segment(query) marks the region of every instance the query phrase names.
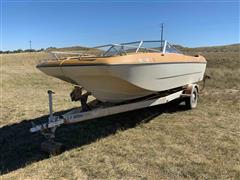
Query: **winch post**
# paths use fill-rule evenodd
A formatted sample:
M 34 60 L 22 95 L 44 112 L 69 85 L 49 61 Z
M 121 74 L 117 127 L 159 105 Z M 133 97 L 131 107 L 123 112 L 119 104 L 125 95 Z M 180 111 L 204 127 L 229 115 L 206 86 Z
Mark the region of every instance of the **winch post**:
M 53 113 L 52 100 L 52 94 L 56 94 L 52 91 L 50 90 L 48 90 L 49 104 L 49 120 L 52 121 L 53 119 Z
M 56 93 L 52 92 L 54 91 L 48 90 L 49 104 L 49 114 L 48 123 L 50 123 L 55 122 L 57 117 L 54 117 L 53 114 L 53 106 L 52 99 L 52 95 Z M 55 131 L 57 127 L 51 127 L 53 128 L 48 128 L 50 129 L 45 132 L 43 130 L 42 133 L 46 138 L 50 140 L 51 139 L 55 138 Z
M 47 141 L 41 143 L 41 148 L 43 151 L 48 153 L 54 155 L 60 154 L 63 150 L 63 146 L 62 143 L 59 143 L 54 141 L 55 135 L 55 131 L 57 127 L 53 127 L 45 131 L 42 131 L 42 133 L 47 139 Z M 52 92 L 54 91 L 48 90 L 49 104 L 49 114 L 48 123 L 52 123 L 52 122 L 56 121 L 56 117 L 53 116 L 53 108 L 52 99 L 52 95 L 56 93 Z

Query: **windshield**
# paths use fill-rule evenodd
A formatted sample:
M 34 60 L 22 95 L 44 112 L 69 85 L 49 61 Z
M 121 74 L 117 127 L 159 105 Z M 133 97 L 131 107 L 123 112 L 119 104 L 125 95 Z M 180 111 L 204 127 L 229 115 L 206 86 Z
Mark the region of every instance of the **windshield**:
M 167 53 L 182 53 L 166 41 L 137 41 L 135 42 L 126 43 L 118 44 L 110 44 L 102 46 L 92 47 L 94 48 L 89 48 L 85 51 L 79 52 L 53 52 L 54 55 L 59 54 L 66 54 L 79 55 L 79 57 L 105 57 L 120 56 L 129 54 L 134 53 L 144 52 L 148 52 Z
M 96 57 L 97 56 L 104 57 L 124 55 L 132 53 L 145 52 L 150 52 L 169 53 L 182 53 L 173 46 L 168 43 L 169 42 L 163 41 L 138 41 L 136 42 L 127 43 L 117 44 L 112 44 L 103 46 L 99 46 L 94 48 L 92 48 L 92 52 L 94 49 Z M 87 55 L 89 52 L 88 50 L 88 52 Z M 96 53 L 97 51 L 97 55 Z

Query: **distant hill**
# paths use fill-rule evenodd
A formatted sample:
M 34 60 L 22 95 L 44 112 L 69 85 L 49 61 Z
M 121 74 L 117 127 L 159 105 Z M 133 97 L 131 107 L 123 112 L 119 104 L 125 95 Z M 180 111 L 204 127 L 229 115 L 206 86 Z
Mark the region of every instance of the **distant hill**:
M 180 46 L 182 45 L 174 45 L 175 47 L 184 52 L 240 52 L 240 44 L 232 44 L 230 45 L 215 46 L 201 47 L 191 48 Z
M 185 53 L 199 53 L 216 52 L 236 52 L 240 53 L 240 44 L 233 44 L 229 45 L 215 46 L 201 47 L 191 48 L 182 46 L 180 45 L 174 45 L 176 48 Z M 46 51 L 84 51 L 89 50 L 92 48 L 81 46 L 74 46 L 70 47 L 64 47 L 60 48 L 52 47 L 47 48 Z
M 74 46 L 70 47 L 64 47 L 60 48 L 52 47 L 47 48 L 45 51 L 49 52 L 50 51 L 85 51 L 91 49 L 91 48 L 80 46 Z
M 230 45 L 216 46 L 204 47 L 190 48 L 181 46 L 179 45 L 175 45 L 176 49 L 177 48 L 185 54 L 194 55 L 198 54 L 202 55 L 207 59 L 208 63 L 208 67 L 222 67 L 222 66 L 234 69 L 236 68 L 240 68 L 240 44 L 234 44 Z

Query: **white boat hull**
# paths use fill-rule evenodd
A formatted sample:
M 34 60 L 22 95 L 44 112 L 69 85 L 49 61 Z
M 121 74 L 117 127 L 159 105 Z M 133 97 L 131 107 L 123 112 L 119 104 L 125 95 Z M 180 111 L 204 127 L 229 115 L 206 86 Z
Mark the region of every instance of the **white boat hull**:
M 149 95 L 158 92 L 180 87 L 191 83 L 195 83 L 202 80 L 205 73 L 206 63 L 197 62 L 177 63 L 170 62 L 172 63 L 145 63 L 141 64 L 99 65 L 68 66 L 54 67 L 39 67 L 40 70 L 47 74 L 77 85 L 84 87 L 87 91 L 91 92 L 98 100 L 105 102 L 121 102 Z

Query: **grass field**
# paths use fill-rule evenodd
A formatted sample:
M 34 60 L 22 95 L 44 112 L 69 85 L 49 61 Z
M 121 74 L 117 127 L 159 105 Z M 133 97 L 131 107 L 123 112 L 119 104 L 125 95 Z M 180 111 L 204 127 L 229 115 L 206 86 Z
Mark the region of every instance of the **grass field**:
M 220 48 L 190 50 L 195 53 L 199 52 L 207 57 L 208 61 L 207 73 L 212 77 L 207 81 L 205 90 L 201 94 L 197 109 L 189 111 L 174 102 L 166 105 L 130 112 L 72 125 L 63 126 L 58 129 L 56 140 L 65 144 L 67 151 L 57 156 L 50 156 L 40 151 L 40 143 L 45 139 L 39 134 L 32 134 L 28 132 L 32 122 L 38 123 L 47 117 L 48 111 L 48 99 L 46 91 L 50 89 L 56 92 L 54 96 L 54 110 L 59 114 L 79 105 L 79 103 L 71 102 L 69 96 L 72 86 L 59 80 L 47 76 L 38 71 L 35 66 L 40 60 L 48 57 L 44 52 L 1 55 L 2 98 L 1 103 L 0 136 L 0 179 L 37 179 L 50 178 L 55 179 L 59 178 L 80 179 L 180 179 L 185 178 L 196 179 L 240 179 L 240 82 L 240 55 L 239 46 L 225 50 Z

